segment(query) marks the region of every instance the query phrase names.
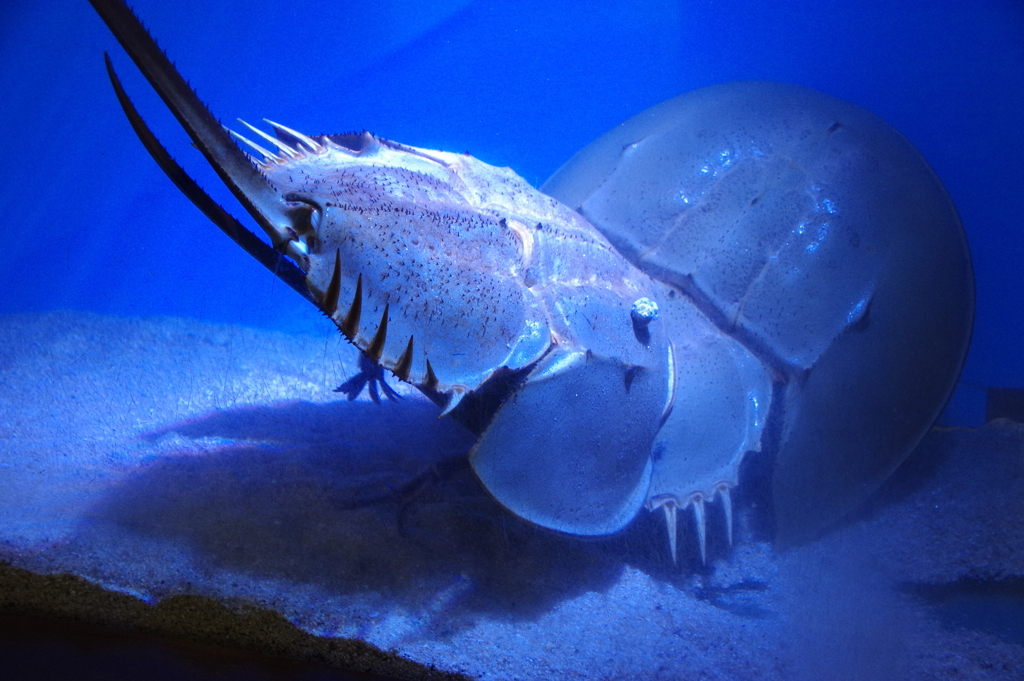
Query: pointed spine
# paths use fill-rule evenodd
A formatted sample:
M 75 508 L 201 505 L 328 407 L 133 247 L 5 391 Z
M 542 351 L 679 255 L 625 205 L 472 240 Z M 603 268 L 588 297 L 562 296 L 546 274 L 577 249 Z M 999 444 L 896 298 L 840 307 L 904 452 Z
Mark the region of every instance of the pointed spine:
M 379 362 L 383 352 L 387 334 L 387 330 L 389 310 L 389 305 L 386 303 L 378 329 L 370 343 L 365 350 L 365 354 L 375 362 Z
M 265 159 L 271 159 L 278 163 L 283 163 L 284 159 L 283 159 L 267 149 L 252 141 L 232 130 L 225 128 L 232 136 L 249 146 L 264 156 Z
M 723 483 L 719 485 L 718 490 L 723 507 L 726 524 L 726 528 L 728 544 L 731 548 L 733 540 L 733 517 L 731 497 L 729 487 Z
M 438 384 L 438 380 L 431 366 L 429 359 L 426 359 L 426 378 L 420 387 L 432 391 L 436 390 Z
M 359 325 L 361 313 L 362 291 L 362 280 L 360 274 L 357 279 L 356 289 L 351 306 L 340 327 L 345 336 L 354 341 L 359 329 Z
M 307 145 L 314 153 L 322 153 L 326 148 L 314 139 L 306 135 L 286 126 L 264 118 L 263 120 L 272 126 L 289 134 Z
M 407 381 L 410 373 L 412 363 L 414 343 L 412 335 L 410 337 L 407 346 L 397 361 L 393 369 L 394 375 L 402 381 Z
M 238 122 L 245 126 L 250 130 L 275 146 L 282 152 L 291 158 L 298 158 L 299 155 L 290 147 L 279 140 L 262 131 L 239 118 Z
M 694 515 L 699 544 L 702 565 L 706 565 L 706 519 L 703 495 L 697 494 L 692 499 L 692 504 L 694 511 Z
M 669 543 L 673 564 L 678 564 L 677 555 L 677 507 L 674 498 L 661 505 L 665 516 L 666 529 L 668 533 Z
M 333 317 L 337 309 L 340 292 L 341 264 L 340 266 L 340 249 L 336 251 L 336 256 L 331 280 L 321 302 L 321 308 L 329 317 Z

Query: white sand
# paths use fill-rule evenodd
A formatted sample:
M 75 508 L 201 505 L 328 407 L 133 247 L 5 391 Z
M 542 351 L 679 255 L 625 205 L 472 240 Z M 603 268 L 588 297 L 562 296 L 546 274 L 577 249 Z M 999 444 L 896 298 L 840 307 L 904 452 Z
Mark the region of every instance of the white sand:
M 41 573 L 68 572 L 150 601 L 178 593 L 204 594 L 231 604 L 251 603 L 275 609 L 306 631 L 323 636 L 356 636 L 421 662 L 487 679 L 1024 679 L 1024 646 L 978 629 L 944 626 L 937 610 L 907 592 L 906 585 L 1024 577 L 1024 427 L 1004 422 L 984 429 L 936 431 L 868 510 L 820 541 L 779 554 L 753 539 L 741 515 L 737 546 L 730 552 L 718 542 L 713 566 L 704 572 L 670 566 L 656 522 L 648 519 L 611 541 L 585 541 L 534 530 L 497 509 L 464 468 L 426 483 L 412 495 L 393 491 L 435 463 L 464 456 L 473 439 L 414 392 L 398 403 L 340 402 L 330 390 L 354 372 L 354 353 L 333 336 L 302 337 L 174 319 L 120 319 L 77 313 L 0 316 L 0 559 Z

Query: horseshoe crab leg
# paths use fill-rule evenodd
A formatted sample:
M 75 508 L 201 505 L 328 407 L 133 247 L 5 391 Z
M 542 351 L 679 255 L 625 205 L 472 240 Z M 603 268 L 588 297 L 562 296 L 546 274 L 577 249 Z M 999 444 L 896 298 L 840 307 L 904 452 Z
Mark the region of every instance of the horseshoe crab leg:
M 306 204 L 288 200 L 271 186 L 174 67 L 127 5 L 119 0 L 89 0 L 97 12 L 188 134 L 196 146 L 246 210 L 268 235 L 275 249 L 292 256 L 301 265 L 305 260 L 306 248 L 303 236 L 312 232 L 310 224 L 312 208 Z M 165 172 L 204 213 L 245 249 L 280 276 L 279 262 L 272 267 L 261 252 L 242 235 L 240 242 L 235 236 L 241 226 L 218 205 L 215 210 L 205 204 L 214 202 L 184 172 L 156 139 L 137 113 L 114 74 L 108 57 L 108 71 L 123 108 L 140 138 Z M 303 293 L 291 280 L 281 278 L 311 301 L 309 291 Z

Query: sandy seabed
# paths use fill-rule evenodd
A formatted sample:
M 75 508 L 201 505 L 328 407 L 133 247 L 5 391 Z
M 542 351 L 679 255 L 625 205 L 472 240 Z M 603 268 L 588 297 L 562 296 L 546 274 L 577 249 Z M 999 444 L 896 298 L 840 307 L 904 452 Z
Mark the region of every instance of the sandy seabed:
M 474 439 L 405 385 L 399 402 L 340 401 L 332 389 L 355 372 L 355 353 L 330 335 L 305 337 L 180 319 L 139 319 L 58 312 L 0 317 L 0 560 L 40 574 L 68 573 L 150 603 L 181 594 L 201 595 L 232 606 L 270 608 L 315 636 L 357 638 L 427 665 L 481 679 L 1024 679 L 1024 426 L 1001 420 L 981 429 L 936 429 L 864 512 L 816 542 L 778 553 L 758 537 L 751 507 L 739 509 L 736 546 L 728 548 L 712 506 L 710 565 L 702 567 L 692 554 L 675 567 L 664 548 L 660 518 L 642 518 L 620 537 L 591 542 L 532 529 L 495 506 L 462 463 Z

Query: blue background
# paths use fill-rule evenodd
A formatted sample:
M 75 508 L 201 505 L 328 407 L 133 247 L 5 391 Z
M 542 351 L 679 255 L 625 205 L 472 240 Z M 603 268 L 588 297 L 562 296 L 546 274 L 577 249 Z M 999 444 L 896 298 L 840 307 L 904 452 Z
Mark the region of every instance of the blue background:
M 971 245 L 977 277 L 978 305 L 973 347 L 950 418 L 963 424 L 980 422 L 985 386 L 1024 388 L 1024 211 L 1024 4 L 1017 0 L 867 0 L 854 3 L 722 1 L 601 3 L 550 0 L 517 2 L 409 1 L 135 0 L 136 10 L 202 97 L 224 121 L 272 119 L 311 134 L 368 129 L 381 136 L 422 147 L 468 152 L 492 164 L 510 166 L 538 185 L 574 153 L 612 126 L 665 99 L 704 85 L 736 79 L 769 79 L 809 86 L 859 104 L 886 119 L 916 145 L 943 180 L 961 212 Z M 323 319 L 210 225 L 162 175 L 130 130 L 106 79 L 101 52 L 108 49 L 130 93 L 160 137 L 211 193 L 239 213 L 85 0 L 5 0 L 0 11 L 0 130 L 3 134 L 3 181 L 0 186 L 4 246 L 0 251 L 0 313 L 67 308 L 130 316 L 171 315 L 296 331 L 323 328 Z

